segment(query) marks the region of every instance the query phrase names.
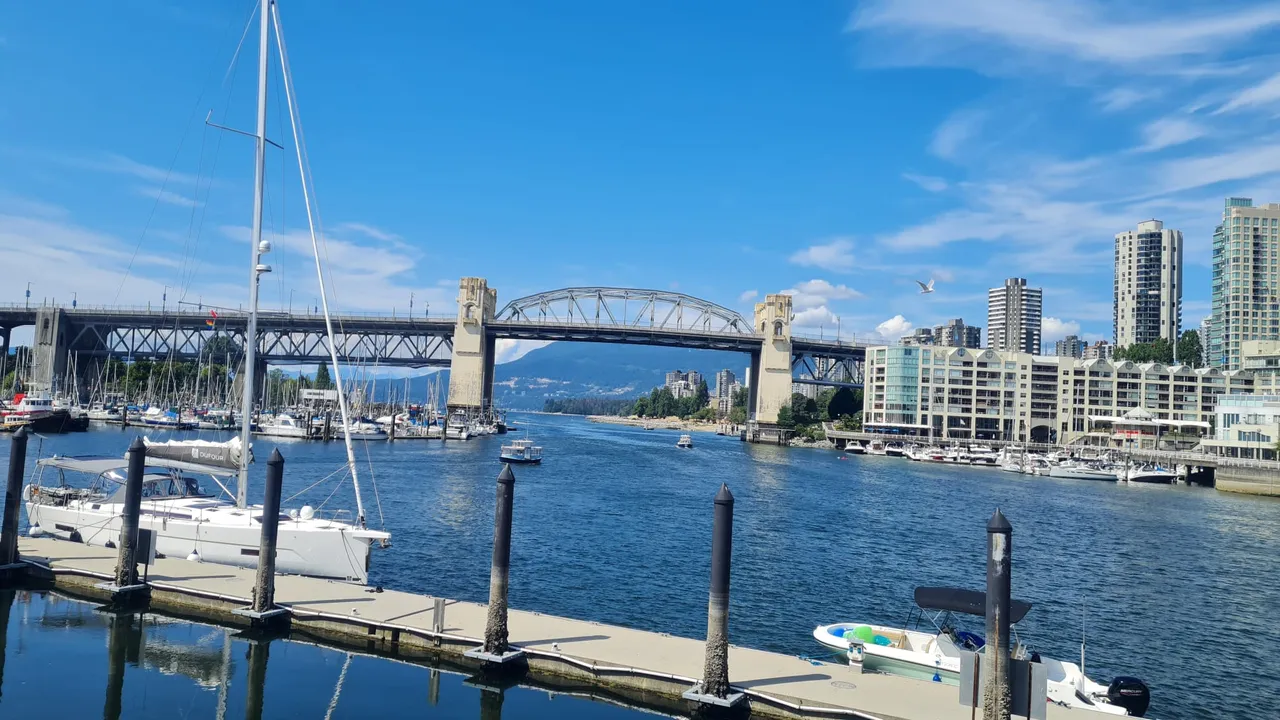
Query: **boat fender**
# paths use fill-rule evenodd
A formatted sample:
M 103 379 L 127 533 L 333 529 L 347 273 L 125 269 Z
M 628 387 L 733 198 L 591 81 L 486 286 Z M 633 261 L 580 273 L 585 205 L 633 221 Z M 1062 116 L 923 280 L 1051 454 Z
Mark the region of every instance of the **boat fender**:
M 28 533 L 30 537 L 35 538 L 39 538 L 43 536 L 44 532 L 42 528 L 37 524 L 30 526 Z
M 202 561 L 201 555 L 199 553 L 197 549 L 193 549 L 191 553 L 187 556 L 187 560 L 192 562 L 196 562 L 198 563 Z
M 22 492 L 22 497 L 24 502 L 31 502 L 32 498 L 34 495 L 34 485 L 24 485 Z
M 73 530 L 69 536 L 69 540 L 73 542 L 79 543 L 83 543 L 83 538 L 78 530 Z
M 315 510 L 311 505 L 304 505 L 299 512 L 299 516 L 301 520 L 310 520 L 314 518 Z

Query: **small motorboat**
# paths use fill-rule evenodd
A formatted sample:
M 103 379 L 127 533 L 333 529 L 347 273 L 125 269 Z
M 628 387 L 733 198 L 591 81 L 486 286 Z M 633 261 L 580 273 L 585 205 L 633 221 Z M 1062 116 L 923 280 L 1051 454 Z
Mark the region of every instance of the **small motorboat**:
M 693 442 L 690 434 L 682 434 L 679 439 L 676 445 L 678 448 L 689 449 L 693 449 Z
M 845 444 L 844 451 L 848 454 L 853 454 L 857 455 L 866 454 L 867 448 L 860 441 L 854 440 L 850 440 Z
M 501 446 L 500 460 L 507 463 L 524 464 L 541 464 L 543 447 L 534 445 L 532 440 L 520 439 Z
M 917 587 L 914 592 L 915 605 L 908 617 L 908 629 L 861 623 L 839 623 L 816 627 L 812 636 L 824 646 L 846 652 L 851 663 L 861 664 L 863 670 L 954 685 L 959 685 L 962 652 L 982 652 L 986 641 L 980 634 L 957 629 L 956 616 L 983 616 L 987 597 L 984 592 L 952 587 Z M 1150 705 L 1150 691 L 1145 683 L 1133 677 L 1117 677 L 1107 686 L 1088 679 L 1077 664 L 1046 658 L 1029 650 L 1018 638 L 1014 627 L 1011 657 L 1046 665 L 1048 700 L 1064 706 L 1086 708 L 1107 714 L 1142 716 Z M 1010 608 L 1010 625 L 1017 625 L 1031 609 L 1031 603 L 1014 599 Z M 920 627 L 925 618 L 933 627 L 927 630 Z
M 884 448 L 884 454 L 890 457 L 904 457 L 906 449 L 902 443 L 895 443 L 888 443 Z
M 887 446 L 885 442 L 880 440 L 871 440 L 867 448 L 867 454 L 883 456 L 887 455 Z
M 1177 473 L 1156 465 L 1143 465 L 1130 468 L 1126 471 L 1121 471 L 1116 475 L 1132 483 L 1163 484 L 1176 484 L 1178 477 Z
M 1068 461 L 1048 467 L 1048 477 L 1108 481 L 1113 482 L 1117 480 L 1117 471 L 1099 464 L 1091 464 L 1075 461 Z

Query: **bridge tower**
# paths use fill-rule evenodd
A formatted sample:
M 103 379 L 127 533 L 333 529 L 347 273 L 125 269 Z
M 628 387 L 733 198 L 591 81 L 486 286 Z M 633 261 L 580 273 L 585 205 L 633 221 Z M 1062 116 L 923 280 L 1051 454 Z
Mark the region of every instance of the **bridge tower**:
M 461 279 L 457 301 L 458 314 L 454 332 L 447 404 L 449 416 L 460 413 L 472 418 L 489 407 L 492 401 L 494 372 L 494 340 L 486 332 L 486 324 L 494 319 L 497 297 L 496 290 L 489 288 L 484 278 L 467 277 Z
M 31 389 L 47 392 L 52 392 L 55 388 L 55 383 L 60 382 L 65 375 L 68 357 L 68 321 L 65 313 L 60 307 L 41 307 L 36 311 L 35 329 L 32 352 L 31 369 Z
M 753 420 L 763 429 L 776 428 L 779 410 L 790 403 L 792 391 L 792 343 L 791 339 L 792 299 L 790 295 L 772 294 L 766 296 L 765 301 L 754 306 L 754 329 L 763 336 L 761 350 L 757 353 L 752 353 L 751 364 L 750 399 Z

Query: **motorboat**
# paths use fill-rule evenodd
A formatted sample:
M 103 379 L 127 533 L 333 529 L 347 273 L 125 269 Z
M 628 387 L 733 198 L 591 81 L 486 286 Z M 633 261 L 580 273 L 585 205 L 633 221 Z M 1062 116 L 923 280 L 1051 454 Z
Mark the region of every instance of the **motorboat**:
M 682 434 L 675 445 L 679 448 L 686 449 L 693 449 L 693 441 L 691 435 L 687 434 Z
M 885 442 L 881 440 L 871 440 L 867 447 L 867 454 L 871 455 L 886 456 L 887 454 L 887 446 Z
M 301 420 L 289 413 L 279 413 L 274 415 L 262 417 L 256 426 L 255 433 L 262 436 L 301 439 L 310 439 L 316 436 L 316 431 L 308 420 Z
M 848 454 L 852 454 L 859 455 L 867 453 L 867 448 L 860 441 L 854 440 L 850 440 L 845 444 L 844 451 Z
M 115 406 L 107 406 L 102 403 L 93 403 L 87 412 L 90 422 L 95 423 L 112 423 L 117 424 L 121 422 L 123 415 L 121 409 Z
M 1067 461 L 1048 467 L 1048 476 L 1058 478 L 1110 481 L 1113 482 L 1117 480 L 1116 470 L 1101 464 L 1093 464 L 1080 461 Z
M 465 425 L 457 425 L 450 423 L 445 427 L 443 438 L 447 440 L 468 440 L 471 436 Z
M 884 454 L 890 457 L 903 457 L 905 454 L 905 448 L 902 443 L 890 443 L 884 446 Z
M 975 445 L 969 447 L 967 454 L 970 465 L 993 467 L 997 465 L 998 459 L 997 453 L 987 446 Z
M 985 643 L 981 634 L 957 628 L 956 621 L 965 616 L 984 616 L 986 597 L 985 592 L 953 587 L 917 587 L 914 592 L 915 607 L 910 611 L 906 629 L 865 623 L 838 623 L 816 627 L 813 638 L 826 647 L 845 652 L 851 663 L 860 664 L 864 672 L 877 672 L 959 686 L 962 652 L 983 652 Z M 1132 677 L 1117 677 L 1107 686 L 1086 677 L 1079 665 L 1043 657 L 1023 644 L 1013 628 L 1012 658 L 1044 664 L 1046 670 L 1048 700 L 1072 708 L 1085 708 L 1112 715 L 1142 716 L 1150 705 L 1150 691 L 1144 682 Z M 1031 603 L 1014 599 L 1011 604 L 1009 617 L 1012 627 L 1021 621 L 1031 609 Z M 925 619 L 931 627 L 923 629 Z
M 71 416 L 68 410 L 54 407 L 53 400 L 46 396 L 19 393 L 14 398 L 15 402 L 13 406 L 0 411 L 4 431 L 14 431 L 25 426 L 31 432 L 52 434 L 70 431 Z M 87 424 L 87 415 L 84 421 Z
M 534 445 L 532 440 L 520 439 L 501 446 L 500 460 L 507 463 L 524 464 L 540 464 L 542 460 L 542 447 Z
M 200 441 L 148 444 L 138 527 L 155 532 L 157 555 L 252 568 L 256 567 L 261 538 L 262 505 L 238 508 L 224 482 L 235 477 L 239 460 L 239 437 L 223 444 Z M 36 482 L 23 490 L 32 535 L 48 535 L 93 546 L 112 547 L 120 538 L 128 460 L 102 457 L 82 458 L 57 456 L 39 461 Z M 276 571 L 363 583 L 367 582 L 368 562 L 372 543 L 389 541 L 389 533 L 371 530 L 306 505 L 280 513 Z M 225 496 L 201 484 L 201 475 Z M 88 479 L 81 483 L 70 482 L 76 476 Z
M 1178 479 L 1177 473 L 1157 465 L 1146 464 L 1118 471 L 1117 476 L 1129 482 L 1136 483 L 1159 484 L 1175 484 Z
M 376 423 L 365 420 L 357 420 L 349 424 L 349 428 L 345 431 L 351 440 L 375 441 L 387 439 L 389 433 Z M 344 431 L 341 427 L 334 429 L 335 434 L 341 436 Z
M 194 429 L 193 423 L 183 421 L 177 412 L 157 407 L 149 407 L 141 416 L 141 424 L 147 427 L 160 429 L 179 430 Z

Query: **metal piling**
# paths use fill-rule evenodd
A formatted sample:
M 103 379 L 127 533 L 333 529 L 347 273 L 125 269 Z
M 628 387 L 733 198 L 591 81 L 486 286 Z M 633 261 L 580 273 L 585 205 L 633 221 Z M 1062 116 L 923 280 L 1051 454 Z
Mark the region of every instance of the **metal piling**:
M 728 630 L 734 498 L 727 486 L 723 483 L 714 500 L 714 518 L 712 539 L 711 574 L 704 670 L 701 684 L 683 694 L 685 698 L 702 704 L 730 707 L 744 699 L 742 693 L 730 693 L 728 665 Z
M 257 573 L 253 593 L 252 610 L 257 613 L 263 613 L 275 609 L 274 596 L 275 567 L 283 472 L 285 462 L 277 447 L 272 453 L 267 463 L 267 469 Z
M 8 477 L 3 509 L 3 521 L 0 527 L 0 566 L 10 565 L 18 562 L 18 527 L 21 493 L 24 477 L 28 436 L 28 430 L 24 427 L 19 429 L 12 435 Z
M 502 656 L 509 652 L 508 610 L 509 571 L 513 500 L 515 477 L 509 464 L 505 464 L 497 479 L 494 539 L 491 568 L 489 603 L 483 650 L 489 655 Z
M 986 625 L 986 643 L 982 658 L 984 683 L 983 696 L 983 720 L 1009 720 L 1011 712 L 1011 697 L 1009 688 L 1011 587 L 1011 525 L 998 508 L 987 525 L 987 578 L 985 615 Z
M 134 439 L 128 450 L 128 463 L 124 507 L 115 580 L 116 589 L 128 588 L 138 585 L 137 562 L 137 549 L 140 507 L 143 477 L 145 470 L 146 449 L 143 440 L 139 437 Z

